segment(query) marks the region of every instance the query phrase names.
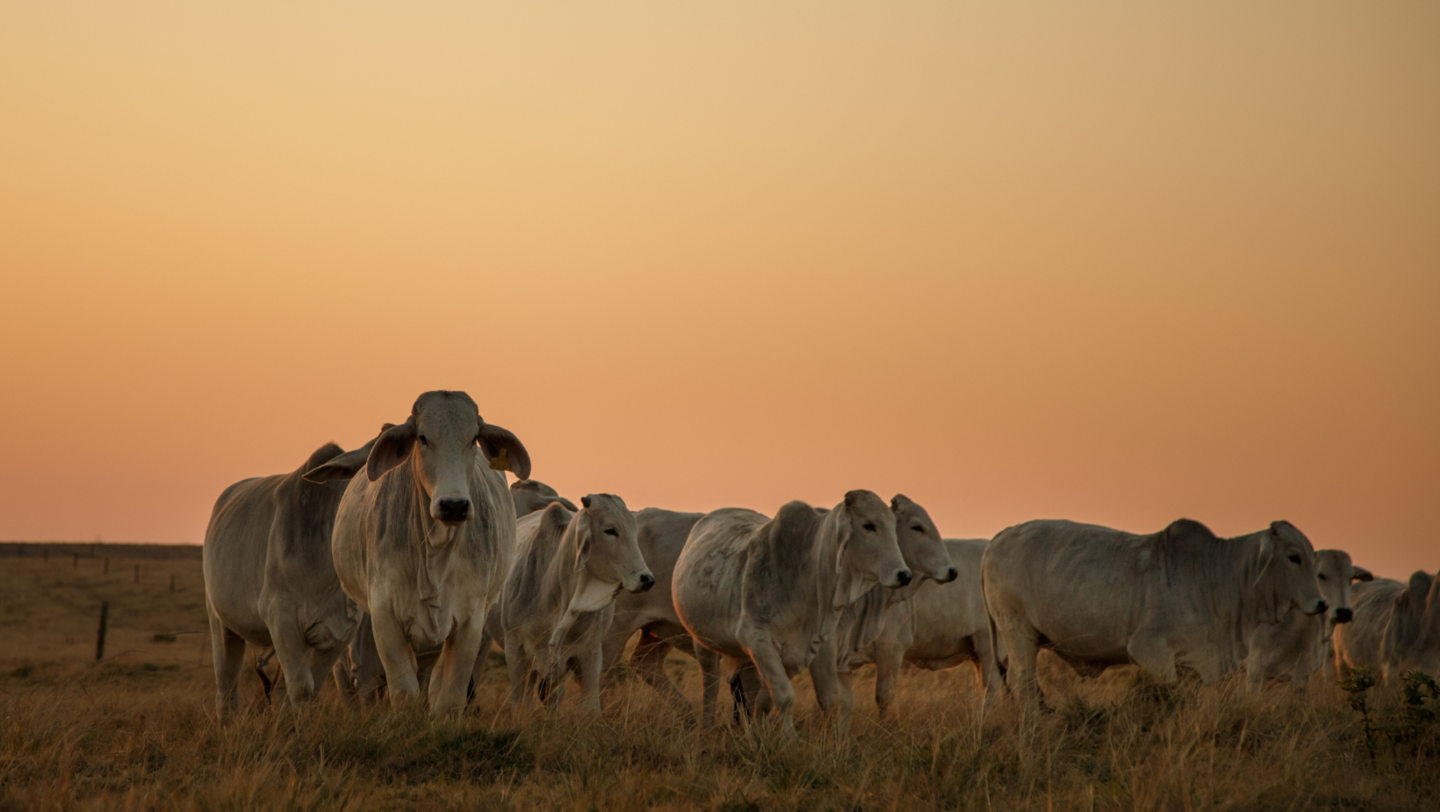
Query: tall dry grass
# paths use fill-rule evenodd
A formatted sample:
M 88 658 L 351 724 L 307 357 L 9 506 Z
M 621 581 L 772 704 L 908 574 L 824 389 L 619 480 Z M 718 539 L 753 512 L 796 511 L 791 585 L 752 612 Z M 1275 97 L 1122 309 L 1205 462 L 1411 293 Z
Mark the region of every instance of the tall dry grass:
M 299 710 L 263 707 L 255 678 L 245 687 L 251 711 L 227 729 L 216 725 L 208 660 L 197 664 L 193 642 L 153 643 L 153 634 L 204 621 L 178 612 L 179 598 L 125 584 L 109 584 L 111 604 L 131 606 L 137 644 L 98 664 L 67 655 L 38 658 L 12 645 L 57 628 L 94 629 L 89 607 L 72 594 L 76 617 L 28 632 L 8 623 L 14 603 L 43 604 L 31 585 L 63 595 L 70 561 L 49 572 L 32 563 L 3 572 L 5 624 L 0 666 L 0 809 L 254 809 L 470 808 L 491 809 L 1163 809 L 1438 809 L 1436 745 L 1386 750 L 1373 763 L 1361 741 L 1359 721 L 1339 692 L 1326 685 L 1303 697 L 1282 689 L 1249 696 L 1236 681 L 1209 687 L 1155 685 L 1130 670 L 1083 682 L 1054 667 L 1044 673 L 1058 709 L 1029 715 L 1008 704 L 983 712 L 970 670 L 903 674 L 895 717 L 883 725 L 876 721 L 871 677 L 857 679 L 857 712 L 852 736 L 836 739 L 818 715 L 805 678 L 801 678 L 799 736 L 787 741 L 767 726 L 702 733 L 623 671 L 607 692 L 604 718 L 588 721 L 566 697 L 555 710 L 508 711 L 504 673 L 496 654 L 469 713 L 460 719 L 432 720 L 422 707 L 344 709 L 329 688 L 318 702 Z M 698 703 L 699 675 L 691 661 L 676 656 L 667 667 L 686 693 Z

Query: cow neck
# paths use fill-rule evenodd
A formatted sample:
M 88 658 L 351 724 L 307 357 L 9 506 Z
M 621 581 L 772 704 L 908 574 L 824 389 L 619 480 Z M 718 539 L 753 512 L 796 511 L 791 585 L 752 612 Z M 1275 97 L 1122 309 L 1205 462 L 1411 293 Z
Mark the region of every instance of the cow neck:
M 1261 627 L 1275 623 L 1271 598 L 1262 592 L 1271 589 L 1270 585 L 1256 585 L 1264 569 L 1259 559 L 1262 534 L 1255 533 L 1242 536 L 1218 539 L 1225 549 L 1223 560 L 1230 564 L 1225 573 L 1230 584 L 1237 584 L 1240 591 L 1238 612 L 1228 606 L 1213 606 L 1216 616 L 1233 616 L 1231 626 L 1232 634 L 1229 642 L 1235 647 L 1234 656 L 1239 660 L 1248 656 L 1250 639 Z M 1211 589 L 1210 594 L 1224 594 L 1224 590 Z
M 401 474 L 408 485 L 408 501 L 413 527 L 417 532 L 411 533 L 412 560 L 415 566 L 415 583 L 420 606 L 433 633 L 441 628 L 440 597 L 446 562 L 455 546 L 452 542 L 466 531 L 464 525 L 448 528 L 430 515 L 429 508 L 430 500 L 414 471 L 414 455 L 387 475 Z M 433 534 L 450 534 L 451 538 L 434 544 Z
M 843 507 L 827 513 L 818 524 L 811 548 L 810 566 L 815 578 L 815 599 L 812 610 L 818 614 L 811 618 L 812 638 L 811 652 L 812 656 L 821 642 L 835 634 L 836 628 L 847 605 L 841 593 L 847 589 L 846 579 L 840 569 L 838 529 L 838 515 L 844 512 Z
M 540 588 L 540 606 L 554 609 L 559 613 L 564 613 L 568 607 L 581 576 L 575 566 L 578 550 L 577 520 L 583 515 L 577 512 L 564 529 L 556 549 L 550 560 Z

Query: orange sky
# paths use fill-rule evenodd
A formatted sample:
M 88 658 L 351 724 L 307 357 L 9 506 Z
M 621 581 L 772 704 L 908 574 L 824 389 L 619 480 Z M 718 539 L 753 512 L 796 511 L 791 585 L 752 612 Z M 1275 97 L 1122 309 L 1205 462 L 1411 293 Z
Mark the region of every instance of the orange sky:
M 1232 535 L 1287 517 L 1313 539 L 1391 577 L 1440 563 L 1440 5 L 1431 2 L 1157 3 L 1032 4 L 990 3 L 321 3 L 10 3 L 0 7 L 0 363 L 1 539 L 199 541 L 219 490 L 241 477 L 290 470 L 327 439 L 358 446 L 426 389 L 461 388 L 530 447 L 536 476 L 572 496 L 614 491 L 634 507 L 774 509 L 791 497 L 831 505 L 850 487 L 905 493 L 927 506 L 946 535 L 988 535 L 1027 518 L 1064 517 L 1149 532 L 1184 514 Z

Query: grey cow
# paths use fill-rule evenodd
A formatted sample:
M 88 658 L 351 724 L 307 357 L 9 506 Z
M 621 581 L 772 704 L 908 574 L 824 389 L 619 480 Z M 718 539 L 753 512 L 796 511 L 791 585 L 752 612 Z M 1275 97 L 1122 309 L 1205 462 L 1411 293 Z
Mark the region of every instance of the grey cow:
M 1317 586 L 1328 608 L 1324 615 L 1307 615 L 1293 607 L 1279 623 L 1262 623 L 1255 631 L 1249 643 L 1249 654 L 1245 662 L 1248 688 L 1255 691 L 1268 679 L 1288 679 L 1293 690 L 1305 690 L 1312 674 L 1323 670 L 1333 672 L 1333 656 L 1332 637 L 1337 625 L 1349 623 L 1353 616 L 1350 594 L 1352 581 L 1370 581 L 1373 577 L 1367 570 L 1353 565 L 1349 554 L 1341 550 L 1328 549 L 1315 552 Z
M 637 546 L 635 520 L 620 497 L 606 494 L 584 496 L 581 510 L 573 514 L 557 502 L 519 522 L 516 557 L 506 582 L 498 616 L 511 683 L 511 703 L 521 704 L 538 678 L 558 690 L 568 674 L 574 673 L 582 683 L 582 705 L 597 716 L 601 711 L 602 639 L 613 617 L 615 597 L 622 592 L 639 593 L 650 589 L 656 583 Z
M 1200 523 L 1182 518 L 1158 533 L 1143 535 L 1065 521 L 1032 521 L 1002 531 L 989 543 L 982 560 L 982 578 L 986 607 L 1008 655 L 1007 685 L 1025 702 L 1039 701 L 1035 659 L 1039 648 L 1047 647 L 1082 673 L 1097 673 L 1112 665 L 1135 663 L 1168 683 L 1177 679 L 1177 666 L 1192 667 L 1207 684 L 1238 668 L 1248 653 L 1247 642 L 1260 624 L 1280 622 L 1293 606 L 1309 616 L 1326 611 L 1316 583 L 1312 546 L 1304 534 L 1287 522 L 1274 522 L 1268 529 L 1237 538 L 1220 539 Z
M 794 688 L 789 680 L 811 665 L 821 647 L 835 634 L 841 614 L 878 583 L 888 587 L 901 587 L 912 580 L 896 543 L 894 514 L 872 491 L 850 491 L 836 508 L 823 515 L 803 502 L 789 502 L 771 519 L 748 509 L 728 508 L 711 512 L 695 524 L 675 566 L 673 592 L 677 615 L 695 642 L 703 677 L 702 727 L 713 727 L 721 658 L 753 661 L 786 733 L 793 733 Z M 832 661 L 830 669 L 812 670 L 817 692 L 833 696 L 839 688 Z
M 247 643 L 260 650 L 274 648 L 286 677 L 288 698 L 296 703 L 313 697 L 324 675 L 343 654 L 360 614 L 342 590 L 331 559 L 330 535 L 346 483 L 316 484 L 302 479 L 305 472 L 324 463 L 332 467 L 340 481 L 364 467 L 371 444 L 347 453 L 331 442 L 316 450 L 297 470 L 287 474 L 247 479 L 229 486 L 216 501 L 206 533 L 202 556 L 219 716 L 226 721 L 237 707 L 237 682 Z
M 515 544 L 515 511 L 502 469 L 528 479 L 530 467 L 527 451 L 513 434 L 480 418 L 474 401 L 463 392 L 434 391 L 419 396 L 408 419 L 378 437 L 367 462 L 366 475 L 352 479 L 338 510 L 332 544 L 336 571 L 346 594 L 371 616 L 374 638 L 391 702 L 399 703 L 419 695 L 423 669 L 432 669 L 427 683 L 431 711 L 438 714 L 461 711 L 479 650 L 487 611 L 499 597 Z

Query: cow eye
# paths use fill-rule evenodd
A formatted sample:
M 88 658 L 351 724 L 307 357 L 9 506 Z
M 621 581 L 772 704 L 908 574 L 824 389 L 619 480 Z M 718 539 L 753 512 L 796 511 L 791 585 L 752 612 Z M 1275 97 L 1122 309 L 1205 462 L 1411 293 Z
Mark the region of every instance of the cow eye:
M 612 528 L 608 528 L 603 531 L 606 535 L 618 538 L 618 532 Z
M 428 447 L 428 439 L 423 435 L 421 435 L 417 438 L 422 446 Z
M 868 522 L 863 525 L 864 529 L 871 532 L 873 532 L 877 529 L 873 523 Z
M 912 526 L 912 530 L 922 533 L 924 532 L 924 527 L 917 525 L 916 526 Z
M 1301 564 L 1301 558 L 1297 555 L 1291 555 L 1288 557 L 1290 562 L 1297 565 Z
M 1327 580 L 1327 577 L 1323 574 L 1318 574 L 1317 576 L 1319 580 L 1323 581 Z

